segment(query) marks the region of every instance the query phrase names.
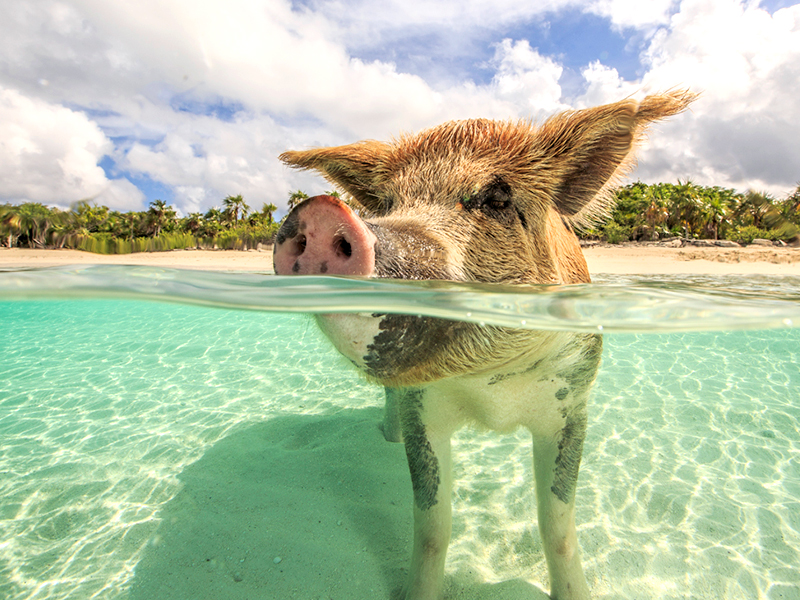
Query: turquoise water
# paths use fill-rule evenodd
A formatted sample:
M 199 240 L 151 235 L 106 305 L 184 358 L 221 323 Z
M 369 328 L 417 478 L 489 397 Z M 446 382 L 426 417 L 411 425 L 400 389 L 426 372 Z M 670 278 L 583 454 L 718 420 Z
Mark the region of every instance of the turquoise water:
M 800 598 L 800 327 L 800 281 L 791 278 L 634 280 L 609 277 L 592 286 L 514 291 L 465 286 L 392 284 L 324 278 L 284 279 L 253 274 L 204 273 L 124 267 L 0 272 L 0 599 L 388 598 L 402 581 L 411 535 L 411 492 L 402 446 L 383 442 L 379 429 L 383 391 L 364 382 L 330 347 L 303 310 L 391 310 L 537 328 L 605 331 L 604 360 L 590 406 L 590 423 L 577 495 L 577 522 L 587 578 L 596 598 Z M 523 431 L 508 435 L 465 429 L 454 439 L 454 532 L 447 565 L 448 593 L 454 598 L 541 598 L 548 578 L 536 529 L 530 440 Z

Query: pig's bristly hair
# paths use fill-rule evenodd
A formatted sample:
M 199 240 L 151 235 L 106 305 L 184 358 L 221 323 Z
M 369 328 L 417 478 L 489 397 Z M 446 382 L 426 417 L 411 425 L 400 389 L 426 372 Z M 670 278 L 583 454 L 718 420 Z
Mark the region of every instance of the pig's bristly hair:
M 680 90 L 645 97 L 641 104 L 632 99 L 594 108 L 559 113 L 539 125 L 527 121 L 496 121 L 481 119 L 449 122 L 414 134 L 403 134 L 389 142 L 367 141 L 337 147 L 285 152 L 279 157 L 286 163 L 297 168 L 317 170 L 332 183 L 341 187 L 368 210 L 381 212 L 381 200 L 376 193 L 381 185 L 407 165 L 431 156 L 446 162 L 449 155 L 481 160 L 482 167 L 507 174 L 513 185 L 546 197 L 570 225 L 577 228 L 587 227 L 613 210 L 613 191 L 620 181 L 635 165 L 635 149 L 642 142 L 647 124 L 683 112 L 698 95 Z
M 590 121 L 596 118 L 598 123 L 605 123 L 604 132 L 600 132 L 594 142 L 601 151 L 599 155 L 595 154 L 593 166 L 585 170 L 586 178 L 577 178 L 585 187 L 582 195 L 580 187 L 573 191 L 578 199 L 583 195 L 590 194 L 590 200 L 576 203 L 561 198 L 567 205 L 560 207 L 560 211 L 571 225 L 577 229 L 588 227 L 608 217 L 615 205 L 614 190 L 619 186 L 621 181 L 636 165 L 636 151 L 646 136 L 647 126 L 651 123 L 683 112 L 698 98 L 699 94 L 684 90 L 675 90 L 662 94 L 647 96 L 638 104 L 632 100 L 585 110 L 563 113 L 548 120 L 542 127 L 543 132 L 551 127 L 565 128 L 565 133 L 569 130 L 573 119 L 582 114 L 583 120 Z M 630 110 L 615 114 L 608 114 L 607 110 L 624 106 Z M 595 185 L 602 184 L 592 192 L 591 179 L 596 176 Z M 589 149 L 594 144 L 588 143 Z M 606 152 L 601 152 L 605 146 Z

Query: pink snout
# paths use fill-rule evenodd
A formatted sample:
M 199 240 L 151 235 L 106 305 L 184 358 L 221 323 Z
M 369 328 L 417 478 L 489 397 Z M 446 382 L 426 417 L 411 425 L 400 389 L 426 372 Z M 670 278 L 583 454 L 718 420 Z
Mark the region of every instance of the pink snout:
M 275 273 L 279 275 L 301 274 L 306 275 L 339 275 L 368 276 L 373 273 L 375 265 L 375 245 L 377 238 L 351 208 L 337 198 L 325 195 L 319 195 L 306 200 L 294 208 L 287 217 L 277 234 L 273 255 Z

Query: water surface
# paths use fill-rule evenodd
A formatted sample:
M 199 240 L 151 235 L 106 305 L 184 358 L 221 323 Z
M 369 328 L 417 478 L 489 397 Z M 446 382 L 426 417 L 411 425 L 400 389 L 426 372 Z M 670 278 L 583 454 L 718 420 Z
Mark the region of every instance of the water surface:
M 384 442 L 377 427 L 383 391 L 363 381 L 332 349 L 303 312 L 312 310 L 393 311 L 537 328 L 607 332 L 602 366 L 590 408 L 590 422 L 577 494 L 577 521 L 587 577 L 596 598 L 800 598 L 800 328 L 800 281 L 790 278 L 601 279 L 599 285 L 525 290 L 318 278 L 299 279 L 122 267 L 0 272 L 0 560 L 0 597 L 12 599 L 54 598 L 388 598 L 402 580 L 411 539 L 411 492 L 402 446 Z M 523 430 L 506 436 L 467 428 L 455 438 L 454 534 L 447 565 L 449 591 L 457 598 L 541 598 L 548 579 L 536 529 L 530 439 Z

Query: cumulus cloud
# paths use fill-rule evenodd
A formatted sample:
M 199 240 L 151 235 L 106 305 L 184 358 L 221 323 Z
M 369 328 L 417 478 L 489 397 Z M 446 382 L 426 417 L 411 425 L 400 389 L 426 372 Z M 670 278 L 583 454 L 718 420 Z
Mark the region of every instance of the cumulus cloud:
M 109 179 L 97 163 L 110 154 L 120 173 L 149 179 L 172 189 L 176 205 L 184 214 L 218 204 L 224 195 L 241 193 L 254 208 L 267 201 L 284 207 L 288 192 L 299 187 L 317 192 L 326 183 L 282 167 L 275 157 L 285 149 L 345 143 L 415 130 L 459 117 L 540 118 L 562 109 L 593 105 L 681 85 L 705 92 L 692 111 L 660 126 L 651 138 L 635 177 L 667 181 L 678 177 L 743 189 L 752 185 L 783 194 L 800 178 L 800 159 L 794 150 L 800 121 L 798 105 L 800 6 L 789 7 L 773 14 L 736 0 L 659 0 L 650 4 L 625 0 L 556 0 L 526 4 L 513 0 L 466 0 L 462 2 L 395 0 L 377 5 L 366 0 L 308 0 L 300 5 L 287 0 L 214 2 L 201 0 L 12 0 L 0 4 L 0 81 L 3 97 L 4 159 L 0 169 L 0 197 L 51 202 L 90 196 L 119 207 L 140 208 L 143 195 L 125 179 Z M 518 25 L 564 10 L 589 12 L 606 18 L 612 28 L 629 33 L 642 48 L 640 77 L 627 81 L 614 66 L 595 59 L 577 74 L 565 70 L 563 56 L 544 55 Z M 473 66 L 483 77 L 428 78 L 407 72 L 390 60 L 393 41 L 435 35 L 454 54 L 480 39 L 486 46 L 481 64 Z
M 254 2 L 250 0 L 231 0 L 227 3 L 177 0 L 123 0 L 111 3 L 101 0 L 73 0 L 102 39 L 112 39 L 124 49 L 115 53 L 129 55 L 130 71 L 143 79 L 139 93 L 182 94 L 201 102 L 219 98 L 235 99 L 249 109 L 266 111 L 287 118 L 312 115 L 323 125 L 341 131 L 374 131 L 388 123 L 400 126 L 400 115 L 410 116 L 412 121 L 428 119 L 437 104 L 437 94 L 419 77 L 397 71 L 393 64 L 377 61 L 368 62 L 350 57 L 342 45 L 331 39 L 329 24 L 312 12 L 294 10 L 289 1 Z M 105 49 L 98 61 L 109 66 L 111 49 Z
M 39 100 L 26 97 L 15 90 L 0 88 L 0 194 L 6 200 L 28 200 L 65 207 L 80 199 L 95 198 L 117 208 L 136 206 L 142 204 L 143 194 L 126 180 L 109 180 L 98 163 L 103 156 L 112 150 L 112 145 L 97 125 L 89 120 L 84 114 Z
M 514 41 L 506 39 L 499 44 L 495 55 L 496 71 L 493 82 L 498 97 L 510 102 L 521 112 L 534 115 L 551 113 L 566 108 L 560 101 L 562 95 L 559 83 L 563 68 L 551 58 L 542 56 L 532 48 L 527 40 Z
M 800 156 L 795 141 L 800 138 L 800 60 L 800 4 L 780 10 L 773 15 L 757 7 L 727 0 L 685 0 L 668 27 L 660 30 L 645 54 L 648 70 L 641 84 L 650 89 L 682 85 L 703 93 L 702 97 L 683 120 L 663 126 L 664 133 L 655 138 L 647 159 L 655 164 L 672 165 L 664 174 L 692 178 L 701 183 L 732 186 L 737 188 L 756 187 L 783 196 L 800 181 Z M 644 175 L 655 175 L 654 169 L 648 169 Z
M 667 23 L 672 11 L 678 3 L 676 0 L 649 0 L 645 2 L 638 0 L 600 0 L 590 3 L 589 11 L 609 18 L 618 28 L 631 28 L 646 29 Z
M 131 173 L 142 174 L 172 187 L 176 204 L 184 214 L 205 210 L 211 206 L 220 206 L 223 198 L 228 195 L 242 194 L 253 209 L 259 209 L 262 203 L 284 204 L 290 192 L 311 182 L 309 176 L 291 172 L 277 161 L 277 155 L 293 144 L 290 140 L 298 137 L 297 132 L 288 131 L 268 117 L 244 115 L 229 123 L 207 116 L 186 114 L 178 121 L 173 122 L 173 128 L 156 144 L 150 145 L 137 142 L 118 158 L 117 166 Z M 329 138 L 320 140 L 319 146 L 331 142 Z

